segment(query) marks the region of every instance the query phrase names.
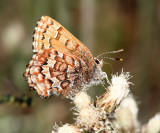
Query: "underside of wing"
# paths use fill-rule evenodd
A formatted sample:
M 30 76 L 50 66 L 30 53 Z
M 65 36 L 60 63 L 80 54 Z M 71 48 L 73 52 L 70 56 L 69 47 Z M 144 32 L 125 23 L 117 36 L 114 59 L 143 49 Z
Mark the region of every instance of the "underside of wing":
M 60 94 L 66 96 L 71 92 L 73 92 L 70 90 L 77 91 L 75 90 L 81 89 L 82 79 L 84 80 L 85 75 L 87 71 L 86 66 L 84 61 L 80 59 L 75 56 L 69 54 L 65 54 L 55 50 L 52 48 L 48 48 L 50 49 L 45 49 L 41 52 L 33 55 L 33 57 L 28 66 L 26 71 L 25 76 L 28 81 L 30 87 L 35 89 L 39 95 L 43 97 L 47 97 L 53 94 L 59 95 Z
M 72 54 L 77 57 L 82 59 L 90 69 L 93 67 L 93 63 L 94 63 L 92 55 L 87 47 L 75 37 L 67 30 L 60 24 L 58 22 L 47 16 L 42 16 L 40 20 L 40 21 L 37 22 L 37 25 L 34 31 L 33 40 L 33 51 L 34 53 L 38 53 L 42 51 L 44 49 L 54 48 L 56 50 L 65 53 Z

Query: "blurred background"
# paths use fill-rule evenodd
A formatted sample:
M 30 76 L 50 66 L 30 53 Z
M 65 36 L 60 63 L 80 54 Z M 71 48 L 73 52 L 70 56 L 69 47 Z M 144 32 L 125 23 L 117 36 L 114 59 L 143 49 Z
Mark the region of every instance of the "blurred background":
M 32 56 L 32 34 L 37 21 L 39 20 L 42 15 L 47 15 L 58 21 L 60 23 L 87 46 L 90 50 L 94 57 L 106 51 L 111 51 L 120 49 L 124 49 L 124 52 L 115 54 L 107 54 L 106 57 L 120 57 L 124 59 L 123 62 L 107 60 L 104 61 L 111 64 L 111 65 L 104 64 L 103 70 L 109 75 L 117 72 L 121 73 L 122 67 L 126 71 L 130 72 L 133 77 L 131 80 L 135 85 L 131 86 L 131 91 L 137 100 L 139 108 L 139 119 L 142 123 L 146 123 L 155 113 L 160 111 L 160 39 L 160 0 L 75 0 L 13 0 L 0 0 L 0 102 L 0 133 L 48 133 L 52 131 L 52 128 L 55 123 L 72 123 L 75 116 L 72 115 L 73 111 L 71 109 L 73 105 L 70 100 L 62 99 L 60 97 L 52 96 L 47 99 L 43 99 L 38 96 L 35 91 L 30 91 L 23 74 Z M 4 96 L 11 95 L 18 99 L 21 103 L 24 100 L 20 99 L 23 94 L 33 99 L 33 104 L 30 106 L 24 106 L 24 104 L 7 104 L 2 102 L 9 100 L 9 97 L 4 98 Z M 93 99 L 100 95 L 104 92 L 104 88 L 99 85 L 90 88 L 89 92 Z

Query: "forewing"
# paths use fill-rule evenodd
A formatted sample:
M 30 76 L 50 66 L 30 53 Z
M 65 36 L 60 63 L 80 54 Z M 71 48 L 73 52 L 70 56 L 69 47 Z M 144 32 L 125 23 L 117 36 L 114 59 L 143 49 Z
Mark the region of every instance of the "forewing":
M 67 54 L 62 53 L 51 48 L 47 49 L 45 49 L 41 52 L 33 55 L 33 57 L 28 66 L 26 71 L 25 76 L 27 79 L 30 87 L 35 89 L 39 95 L 43 97 L 47 97 L 51 95 L 51 94 L 55 94 L 57 95 L 61 94 L 65 96 L 70 93 L 72 89 L 79 90 L 77 89 L 82 87 L 80 87 L 82 83 L 80 79 L 82 79 L 84 75 L 87 71 L 86 66 L 84 61 L 82 60 L 73 55 Z
M 37 22 L 37 25 L 34 31 L 33 40 L 33 51 L 34 53 L 38 53 L 45 49 L 53 48 L 58 51 L 64 53 L 72 54 L 77 57 L 82 59 L 85 62 L 89 69 L 92 69 L 94 61 L 93 62 L 93 57 L 88 48 L 81 42 L 75 37 L 67 30 L 60 24 L 58 22 L 47 16 L 42 16 L 40 20 L 40 21 Z

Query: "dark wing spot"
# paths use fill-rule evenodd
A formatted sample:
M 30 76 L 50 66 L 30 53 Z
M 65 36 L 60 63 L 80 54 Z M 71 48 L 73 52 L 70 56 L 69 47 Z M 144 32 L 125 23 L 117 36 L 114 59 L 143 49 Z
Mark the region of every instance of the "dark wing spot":
M 32 38 L 32 43 L 34 40 L 34 35 Z
M 51 57 L 51 53 L 48 53 L 48 56 Z
M 37 54 L 37 52 L 33 52 L 33 54 Z
M 67 46 L 69 41 L 68 39 L 65 43 L 65 46 Z
M 59 52 L 55 51 L 55 54 L 58 55 L 58 53 Z
M 44 64 L 42 65 L 48 65 L 47 61 L 49 60 L 46 58 Z
M 46 62 L 42 65 L 48 65 L 48 63 Z
M 44 34 L 42 37 L 42 40 L 46 39 L 45 38 Z
M 43 75 L 43 79 L 47 78 L 45 77 L 47 76 L 43 73 L 40 73 Z
M 44 49 L 44 44 L 42 44 L 42 49 Z
M 51 79 L 50 79 L 48 79 L 49 83 L 51 83 L 52 86 L 53 82 Z
M 33 34 L 35 34 L 35 30 L 34 29 Z
M 41 65 L 40 68 L 40 73 L 42 73 L 43 69 Z
M 32 49 L 34 49 L 34 45 L 32 45 Z
M 46 29 L 45 29 L 43 33 L 46 33 Z

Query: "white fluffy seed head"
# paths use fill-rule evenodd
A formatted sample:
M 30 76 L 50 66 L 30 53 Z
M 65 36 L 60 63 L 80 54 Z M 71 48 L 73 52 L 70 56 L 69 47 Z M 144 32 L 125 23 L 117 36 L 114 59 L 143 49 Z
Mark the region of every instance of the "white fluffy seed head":
M 120 108 L 125 108 L 131 112 L 134 116 L 135 117 L 137 117 L 138 111 L 137 103 L 136 102 L 134 98 L 132 97 L 134 96 L 129 96 L 125 98 L 122 102 L 120 106 Z
M 107 88 L 107 92 L 102 95 L 97 101 L 97 106 L 104 109 L 108 114 L 109 114 L 114 111 L 123 99 L 124 98 L 127 96 L 130 90 L 129 89 L 129 85 L 132 84 L 132 83 L 128 81 L 131 77 L 129 73 L 127 71 L 126 73 L 122 71 L 120 75 L 118 77 L 118 74 L 112 75 L 111 83 L 109 87 Z
M 128 94 L 129 90 L 129 85 L 133 83 L 127 81 L 131 78 L 131 77 L 129 73 L 127 71 L 126 73 L 122 71 L 122 72 L 118 77 L 118 74 L 114 75 L 112 75 L 112 77 L 111 81 L 112 85 L 107 88 L 110 90 L 110 94 L 114 99 L 118 99 L 117 102 L 119 104 L 122 98 L 123 98 Z
M 67 124 L 63 125 L 63 126 L 58 128 L 57 131 L 58 132 L 52 131 L 52 133 L 81 133 L 80 129 L 79 129 L 75 126 Z
M 146 133 L 159 133 L 160 131 L 160 113 L 156 114 L 153 118 L 150 119 L 147 125 L 146 129 Z
M 122 129 L 126 131 L 131 131 L 137 127 L 138 127 L 139 123 L 137 119 L 138 109 L 136 102 L 132 96 L 128 96 L 130 97 L 126 97 L 122 102 L 119 108 L 116 110 L 115 115 L 116 120 L 115 123 L 116 127 Z
M 73 100 L 74 102 L 74 103 L 78 109 L 79 110 L 80 110 L 91 105 L 92 101 L 88 94 L 86 92 L 82 91 L 83 92 L 79 92 L 78 95 L 77 93 Z

